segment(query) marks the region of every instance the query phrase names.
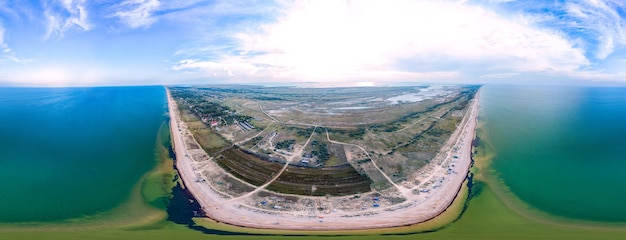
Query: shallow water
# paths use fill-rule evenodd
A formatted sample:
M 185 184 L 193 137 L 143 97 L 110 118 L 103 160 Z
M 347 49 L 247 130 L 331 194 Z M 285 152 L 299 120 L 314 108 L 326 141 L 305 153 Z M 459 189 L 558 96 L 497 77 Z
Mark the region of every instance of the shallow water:
M 626 132 L 626 88 L 576 87 L 486 86 L 483 90 L 481 105 L 482 110 L 481 119 L 484 123 L 485 131 L 495 152 L 492 166 L 497 176 L 508 189 L 523 201 L 540 210 L 560 217 L 603 222 L 626 222 L 626 205 L 623 201 L 626 197 Z

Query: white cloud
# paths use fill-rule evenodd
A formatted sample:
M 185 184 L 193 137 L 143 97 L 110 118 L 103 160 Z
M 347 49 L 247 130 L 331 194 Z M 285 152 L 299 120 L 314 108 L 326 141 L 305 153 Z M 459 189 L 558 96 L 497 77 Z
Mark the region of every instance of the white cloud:
M 174 70 L 183 71 L 194 72 L 198 71 L 204 74 L 207 74 L 214 77 L 232 77 L 234 76 L 233 72 L 242 73 L 246 73 L 246 75 L 252 75 L 259 71 L 266 69 L 263 67 L 250 65 L 243 62 L 237 61 L 226 61 L 222 62 L 204 61 L 196 59 L 185 59 L 178 62 L 172 69 Z
M 5 52 L 10 51 L 10 50 L 5 42 L 4 37 L 5 33 L 5 29 L 3 25 L 1 23 L 0 25 L 0 51 L 4 53 Z
M 503 3 L 514 2 L 517 0 L 489 0 L 489 2 L 494 3 Z
M 4 13 L 2 14 L 5 15 L 3 14 L 11 15 L 15 15 L 14 11 L 8 6 L 6 2 L 2 1 L 4 2 L 0 2 L 0 12 Z
M 492 74 L 485 74 L 480 76 L 479 78 L 496 79 L 502 79 L 509 78 L 520 75 L 520 73 L 494 73 Z
M 618 11 L 618 7 L 623 9 L 625 3 L 620 0 L 580 0 L 566 3 L 565 8 L 567 15 L 576 20 L 571 22 L 572 28 L 584 29 L 592 38 L 596 38 L 598 42 L 595 56 L 599 59 L 604 59 L 614 52 L 616 46 L 621 45 L 626 45 L 626 24 L 623 18 Z
M 67 30 L 76 29 L 87 31 L 91 30 L 92 26 L 88 19 L 88 13 L 86 9 L 86 0 L 60 0 L 52 4 L 52 6 L 47 6 L 44 13 L 44 16 L 47 22 L 47 31 L 45 37 L 46 39 L 54 35 L 62 37 Z
M 139 28 L 144 28 L 150 26 L 157 21 L 157 18 L 153 15 L 154 11 L 158 10 L 160 5 L 159 0 L 128 0 L 117 5 L 117 12 L 112 15 L 118 18 L 127 26 L 134 29 Z
M 345 78 L 352 79 L 377 77 L 381 80 L 404 80 L 416 77 L 442 77 L 461 76 L 457 70 L 446 70 L 452 62 L 462 65 L 483 66 L 493 71 L 541 71 L 547 68 L 563 71 L 574 71 L 589 64 L 582 49 L 576 48 L 561 33 L 539 28 L 520 18 L 509 18 L 483 8 L 453 1 L 395 1 L 391 4 L 383 1 L 298 1 L 275 23 L 264 25 L 259 29 L 243 31 L 233 35 L 240 45 L 239 55 L 225 54 L 211 60 L 211 66 L 198 65 L 201 61 L 195 60 L 193 68 L 211 72 L 236 63 L 237 67 L 229 70 L 232 75 L 242 77 L 266 76 L 324 81 Z M 193 65 L 179 63 L 177 69 L 184 65 L 191 69 Z M 405 63 L 410 60 L 416 65 L 407 67 Z
M 0 62 L 7 60 L 18 63 L 22 63 L 31 62 L 31 60 L 29 59 L 23 59 L 16 57 L 13 51 L 8 45 L 5 41 L 5 30 L 4 26 L 0 23 Z

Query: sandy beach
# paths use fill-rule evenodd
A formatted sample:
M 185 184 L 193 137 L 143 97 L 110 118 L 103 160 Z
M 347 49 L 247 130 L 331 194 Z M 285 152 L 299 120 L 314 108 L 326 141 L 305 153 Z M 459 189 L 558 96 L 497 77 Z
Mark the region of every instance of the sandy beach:
M 176 103 L 167 90 L 172 141 L 176 156 L 176 166 L 187 189 L 192 193 L 203 208 L 208 217 L 217 221 L 233 225 L 255 228 L 301 230 L 347 230 L 383 228 L 416 224 L 427 221 L 437 216 L 447 209 L 455 198 L 467 176 L 471 163 L 472 142 L 478 113 L 478 102 L 480 91 L 472 101 L 470 108 L 457 128 L 431 163 L 414 175 L 415 179 L 421 183 L 417 185 L 395 185 L 396 190 L 406 201 L 396 204 L 368 206 L 356 211 L 345 211 L 340 209 L 324 212 L 289 211 L 258 208 L 255 204 L 255 200 L 250 198 L 261 189 L 257 189 L 253 192 L 237 196 L 232 196 L 218 190 L 203 173 L 220 170 L 216 163 L 210 159 L 206 161 L 208 155 L 201 149 L 189 149 L 190 141 L 196 143 L 186 125 L 181 119 Z M 334 197 L 312 197 L 316 202 L 332 202 Z M 344 200 L 348 197 L 336 197 Z

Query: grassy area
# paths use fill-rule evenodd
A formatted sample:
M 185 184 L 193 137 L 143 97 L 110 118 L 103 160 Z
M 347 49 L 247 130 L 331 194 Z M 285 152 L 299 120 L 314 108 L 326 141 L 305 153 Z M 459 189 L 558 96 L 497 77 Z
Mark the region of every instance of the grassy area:
M 218 134 L 217 134 L 212 130 L 204 127 L 197 129 L 192 129 L 191 131 L 194 136 L 196 140 L 207 153 L 210 156 L 214 156 L 218 152 L 223 149 L 232 145 L 228 141 Z
M 325 163 L 324 161 L 324 167 L 329 167 L 338 166 L 346 164 L 349 164 L 347 160 L 347 157 L 343 145 L 338 144 L 330 143 L 326 141 L 329 145 L 330 157 Z

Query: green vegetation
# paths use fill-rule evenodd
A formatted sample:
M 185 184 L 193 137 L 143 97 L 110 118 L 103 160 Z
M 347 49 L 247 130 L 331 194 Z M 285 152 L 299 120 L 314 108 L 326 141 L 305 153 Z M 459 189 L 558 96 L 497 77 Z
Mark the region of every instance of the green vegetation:
M 275 144 L 275 148 L 278 149 L 286 149 L 290 146 L 296 143 L 296 140 L 292 139 L 288 139 L 286 140 L 280 141 Z
M 322 196 L 327 195 L 346 195 L 356 193 L 369 192 L 371 181 L 357 172 L 349 165 L 329 168 L 308 168 L 292 166 L 288 166 L 287 170 L 281 174 L 277 180 L 268 186 L 268 189 L 276 192 L 293 194 Z M 217 163 L 224 169 L 238 178 L 257 186 L 263 185 L 279 172 L 284 165 L 280 163 L 263 160 L 252 154 L 248 153 L 236 148 L 231 148 L 224 151 L 217 158 Z
M 366 132 L 364 127 L 356 127 L 358 128 L 352 130 L 348 129 L 347 129 L 325 128 L 328 130 L 329 134 L 333 134 L 333 139 L 338 139 L 342 140 L 349 139 L 362 139 Z
M 237 114 L 237 111 L 222 104 L 210 94 L 202 94 L 191 89 L 183 88 L 172 88 L 171 91 L 172 96 L 176 99 L 184 99 L 183 101 L 189 111 L 193 113 L 204 123 L 209 123 L 208 121 L 212 119 L 218 121 L 224 121 L 228 123 L 232 123 L 236 121 L 241 122 L 247 122 L 253 119 L 252 117 L 245 115 Z
M 343 145 L 330 143 L 329 146 L 329 154 L 330 156 L 328 160 L 323 163 L 324 168 L 325 167 L 331 167 L 336 166 L 345 165 L 349 164 Z
M 328 151 L 327 145 L 325 142 L 321 142 L 319 143 L 316 141 L 312 141 L 311 146 L 312 144 L 313 151 L 312 149 L 311 154 L 318 157 L 320 162 L 323 164 L 324 163 L 330 158 L 330 155 Z
M 244 145 L 251 147 L 255 146 L 261 142 L 262 139 L 263 141 L 263 137 L 259 136 L 253 138 Z
M 288 126 L 284 129 L 295 132 L 296 136 L 299 137 L 304 138 L 308 138 L 313 132 L 314 127 L 302 127 L 292 126 Z
M 260 159 L 248 153 L 246 153 L 237 148 L 229 148 L 221 153 L 221 155 L 216 158 L 218 164 L 224 169 L 238 178 L 256 186 L 262 185 L 270 180 L 272 176 L 280 171 L 283 166 L 279 163 L 266 161 Z
M 327 195 L 336 196 L 350 195 L 351 194 L 369 192 L 371 182 L 367 177 L 363 176 L 357 172 L 350 166 L 344 166 L 329 168 L 322 168 L 320 169 L 289 166 L 285 172 L 274 182 L 268 186 L 268 189 L 277 192 L 304 195 L 308 195 L 323 196 Z
M 213 130 L 204 128 L 198 129 L 192 129 L 192 132 L 196 140 L 207 153 L 210 156 L 212 156 L 225 148 L 229 147 L 230 143 L 218 134 L 216 134 Z

